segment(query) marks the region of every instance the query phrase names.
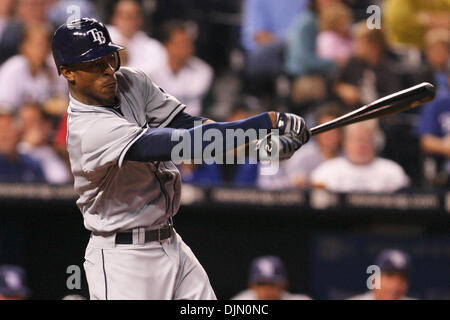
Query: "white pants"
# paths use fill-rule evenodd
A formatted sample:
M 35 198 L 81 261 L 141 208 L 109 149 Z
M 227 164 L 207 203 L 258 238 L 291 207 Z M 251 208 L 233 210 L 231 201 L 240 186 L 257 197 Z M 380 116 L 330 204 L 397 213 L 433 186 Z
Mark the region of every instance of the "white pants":
M 129 299 L 136 300 L 168 300 L 175 299 L 198 300 L 206 300 L 217 299 L 210 284 L 208 276 L 191 250 L 183 241 L 179 235 L 174 231 L 174 235 L 161 243 L 155 241 L 140 245 L 138 240 L 143 238 L 141 233 L 146 231 L 142 228 L 134 229 L 133 244 L 122 244 L 116 245 L 114 241 L 114 235 L 106 237 L 92 235 L 86 250 L 84 266 L 89 287 L 90 299 L 123 300 Z

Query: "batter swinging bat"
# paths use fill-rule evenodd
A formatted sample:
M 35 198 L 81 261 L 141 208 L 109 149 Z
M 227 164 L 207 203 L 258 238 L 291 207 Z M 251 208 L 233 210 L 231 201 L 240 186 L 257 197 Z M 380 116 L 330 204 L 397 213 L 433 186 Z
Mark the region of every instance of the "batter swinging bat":
M 377 118 L 396 113 L 415 107 L 432 100 L 435 95 L 435 87 L 429 83 L 425 82 L 420 84 L 384 97 L 335 119 L 314 127 L 310 129 L 312 135 L 316 135 L 320 133 L 361 121 Z

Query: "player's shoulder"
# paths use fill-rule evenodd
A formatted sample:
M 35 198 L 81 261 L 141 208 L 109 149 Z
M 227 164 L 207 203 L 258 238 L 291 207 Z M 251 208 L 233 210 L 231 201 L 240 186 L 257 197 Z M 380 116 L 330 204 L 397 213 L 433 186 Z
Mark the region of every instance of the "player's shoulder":
M 122 67 L 120 67 L 116 74 L 117 77 L 124 77 L 124 78 L 132 80 L 137 79 L 143 79 L 147 77 L 147 76 L 144 71 L 143 71 L 140 69 L 132 67 L 124 66 Z
M 124 91 L 127 92 L 136 91 L 142 93 L 154 84 L 152 79 L 149 76 L 149 75 L 142 70 L 138 68 L 130 67 L 121 67 L 116 73 L 117 78 L 118 82 L 120 88 L 125 89 Z

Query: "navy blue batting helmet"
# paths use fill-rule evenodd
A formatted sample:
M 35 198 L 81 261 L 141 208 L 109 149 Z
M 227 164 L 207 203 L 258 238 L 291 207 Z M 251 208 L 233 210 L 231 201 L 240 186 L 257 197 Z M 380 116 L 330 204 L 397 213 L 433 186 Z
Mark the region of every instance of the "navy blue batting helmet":
M 92 18 L 83 18 L 61 25 L 55 32 L 52 39 L 52 51 L 55 63 L 59 71 L 59 66 L 92 61 L 126 48 L 116 44 L 111 41 L 109 33 L 104 24 Z

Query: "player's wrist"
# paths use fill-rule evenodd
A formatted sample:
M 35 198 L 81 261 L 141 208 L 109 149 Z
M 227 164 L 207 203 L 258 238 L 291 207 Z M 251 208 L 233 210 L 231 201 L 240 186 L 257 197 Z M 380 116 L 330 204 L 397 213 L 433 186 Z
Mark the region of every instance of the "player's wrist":
M 278 114 L 280 113 L 273 111 L 269 111 L 268 114 L 271 120 L 272 124 L 272 128 L 274 129 L 278 128 L 277 124 L 278 120 Z

